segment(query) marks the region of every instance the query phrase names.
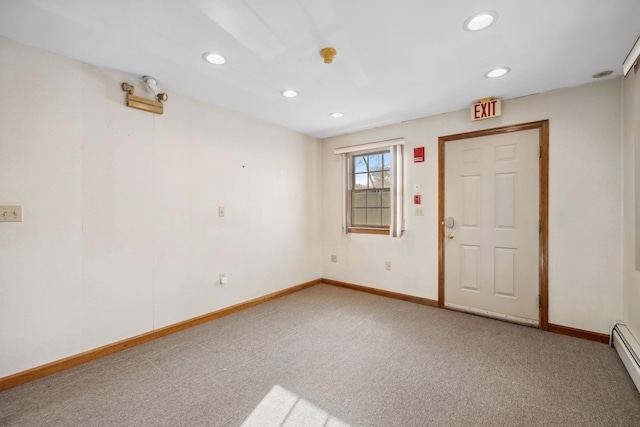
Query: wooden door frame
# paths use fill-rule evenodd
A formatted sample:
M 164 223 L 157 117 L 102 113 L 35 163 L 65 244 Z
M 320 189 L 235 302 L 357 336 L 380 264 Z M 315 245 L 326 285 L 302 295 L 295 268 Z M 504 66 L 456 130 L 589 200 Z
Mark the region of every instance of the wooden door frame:
M 445 286 L 445 277 L 444 268 L 445 264 L 444 241 L 444 217 L 445 187 L 444 183 L 445 173 L 445 142 L 535 129 L 539 130 L 540 157 L 539 162 L 539 218 L 540 222 L 539 241 L 539 259 L 538 263 L 539 273 L 539 328 L 545 331 L 549 330 L 548 314 L 548 213 L 549 137 L 549 120 L 538 121 L 507 126 L 439 137 L 438 142 L 439 167 L 438 174 L 439 185 L 438 204 L 438 243 L 439 257 L 438 292 L 438 306 L 444 309 Z

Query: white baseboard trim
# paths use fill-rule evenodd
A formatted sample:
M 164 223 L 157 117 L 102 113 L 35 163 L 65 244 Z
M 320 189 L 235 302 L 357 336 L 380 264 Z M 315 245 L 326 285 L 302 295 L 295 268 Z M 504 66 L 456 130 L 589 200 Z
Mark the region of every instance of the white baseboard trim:
M 640 344 L 624 323 L 616 322 L 612 328 L 611 339 L 611 345 L 615 348 L 618 353 L 620 358 L 637 388 L 640 392 Z

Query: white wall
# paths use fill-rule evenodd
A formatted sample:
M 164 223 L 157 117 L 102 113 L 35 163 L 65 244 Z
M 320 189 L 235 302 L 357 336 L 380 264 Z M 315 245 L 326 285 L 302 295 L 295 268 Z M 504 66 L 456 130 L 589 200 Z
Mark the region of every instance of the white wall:
M 635 223 L 636 215 L 640 215 L 635 208 L 636 203 L 635 196 L 636 190 L 635 185 L 637 181 L 636 174 L 640 172 L 636 168 L 636 158 L 640 157 L 636 151 L 636 142 L 638 129 L 636 124 L 639 120 L 640 107 L 637 103 L 636 93 L 640 90 L 637 86 L 640 80 L 640 76 L 635 76 L 633 69 L 624 79 L 624 235 L 624 291 L 623 295 L 624 305 L 623 319 L 636 339 L 640 341 L 640 272 L 636 270 L 635 263 Z
M 618 79 L 503 102 L 503 117 L 471 124 L 466 110 L 320 141 L 171 93 L 162 117 L 125 107 L 121 81 L 136 83 L 136 94 L 145 95 L 141 84 L 129 78 L 0 38 L 0 204 L 19 204 L 24 206 L 24 222 L 0 224 L 0 373 L 2 377 L 314 279 L 324 277 L 437 300 L 437 136 L 544 119 L 550 119 L 550 211 L 549 322 L 607 334 L 613 320 L 622 317 L 622 82 Z M 332 153 L 335 147 L 404 136 L 407 154 L 405 192 L 410 196 L 412 183 L 421 183 L 425 217 L 416 217 L 406 198 L 406 234 L 401 238 L 341 233 L 339 158 Z M 640 330 L 640 310 L 630 302 L 640 300 L 640 276 L 625 262 L 625 318 L 632 318 L 636 332 Z M 629 236 L 633 213 L 629 209 L 630 186 L 625 186 L 625 236 Z M 415 146 L 426 146 L 426 162 L 413 165 L 410 154 Z M 630 136 L 625 136 L 625 185 L 633 172 L 629 165 Z M 215 284 L 221 271 L 229 275 L 229 285 Z M 218 218 L 217 207 L 225 205 L 227 217 Z M 629 240 L 625 237 L 625 260 L 629 258 Z M 384 270 L 384 261 L 392 261 L 392 271 Z M 330 254 L 338 254 L 338 263 L 330 263 Z
M 546 119 L 550 121 L 549 253 L 549 323 L 608 334 L 613 320 L 622 316 L 622 100 L 620 79 L 611 79 L 578 87 L 525 97 L 503 102 L 503 117 L 477 122 L 470 122 L 468 109 L 324 140 L 322 150 L 323 172 L 323 274 L 327 278 L 438 300 L 437 212 L 438 208 L 438 136 Z M 340 161 L 333 148 L 393 138 L 405 137 L 405 200 L 406 234 L 399 239 L 376 235 L 341 234 Z M 414 217 L 411 195 L 413 183 L 421 183 L 424 217 Z M 425 146 L 426 162 L 414 164 L 412 160 L 413 147 Z M 384 270 L 385 261 L 392 261 L 392 271 Z M 330 254 L 338 255 L 338 263 L 330 262 Z
M 0 373 L 2 377 L 321 277 L 320 218 L 320 143 L 312 138 L 171 93 L 162 116 L 127 108 L 120 84 L 125 81 L 135 84 L 137 95 L 150 97 L 139 81 L 0 38 L 0 199 L 0 204 L 23 204 L 24 222 L 0 224 Z M 222 287 L 215 282 L 221 272 L 227 273 L 230 282 Z M 226 207 L 226 217 L 218 218 L 218 206 Z

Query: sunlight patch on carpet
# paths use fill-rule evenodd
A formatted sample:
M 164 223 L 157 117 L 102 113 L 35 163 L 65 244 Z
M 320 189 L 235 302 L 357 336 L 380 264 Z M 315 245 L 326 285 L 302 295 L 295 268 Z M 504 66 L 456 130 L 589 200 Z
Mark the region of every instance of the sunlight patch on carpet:
M 326 412 L 279 385 L 275 385 L 256 407 L 243 423 L 240 427 L 350 427 L 350 425 L 336 418 L 331 416 Z

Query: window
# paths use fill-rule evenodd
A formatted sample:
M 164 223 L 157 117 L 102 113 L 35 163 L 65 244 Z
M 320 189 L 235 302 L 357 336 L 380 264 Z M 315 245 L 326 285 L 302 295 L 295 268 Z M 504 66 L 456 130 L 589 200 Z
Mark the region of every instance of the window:
M 352 162 L 351 168 L 353 172 L 350 177 L 351 181 L 351 225 L 355 227 L 390 227 L 390 184 L 391 179 L 390 172 L 391 168 L 390 153 L 387 151 L 368 154 L 355 155 L 351 156 Z
M 394 237 L 401 237 L 403 224 L 402 211 L 403 204 L 402 199 L 402 152 L 403 140 L 392 140 L 335 149 L 334 153 L 342 155 L 343 191 L 343 228 L 345 233 L 385 234 Z

